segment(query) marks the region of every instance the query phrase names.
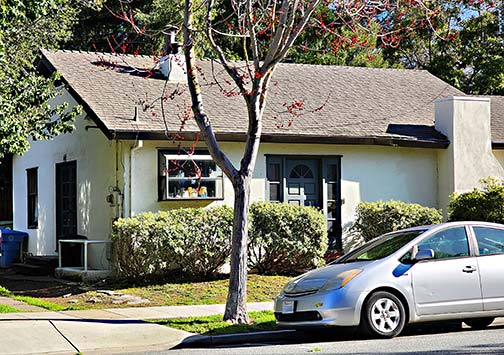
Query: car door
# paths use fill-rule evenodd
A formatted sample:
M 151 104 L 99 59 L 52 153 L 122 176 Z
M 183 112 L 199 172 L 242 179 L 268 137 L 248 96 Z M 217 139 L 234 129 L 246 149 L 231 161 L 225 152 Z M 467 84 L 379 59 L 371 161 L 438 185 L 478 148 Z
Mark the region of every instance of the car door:
M 442 230 L 432 235 L 418 244 L 418 250 L 429 249 L 434 250 L 434 259 L 420 261 L 411 268 L 412 284 L 416 310 L 419 316 L 451 313 L 479 311 L 483 310 L 481 289 L 476 257 L 471 256 L 470 247 L 467 230 L 463 226 Z
M 477 258 L 478 267 L 480 275 L 483 303 L 483 308 L 485 311 L 500 310 L 504 310 L 504 230 L 502 229 L 479 226 L 474 226 L 473 230 L 477 243 L 479 256 Z

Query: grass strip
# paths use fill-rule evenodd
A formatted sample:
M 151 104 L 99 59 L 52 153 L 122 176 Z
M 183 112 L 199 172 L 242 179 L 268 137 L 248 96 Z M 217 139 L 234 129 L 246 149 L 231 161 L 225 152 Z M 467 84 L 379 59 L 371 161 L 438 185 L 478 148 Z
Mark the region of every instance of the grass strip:
M 21 311 L 15 308 L 11 307 L 7 305 L 0 304 L 0 313 L 10 313 L 21 312 Z
M 0 296 L 3 296 L 26 303 L 26 304 L 42 308 L 47 310 L 56 312 L 60 311 L 73 310 L 79 310 L 83 308 L 74 305 L 68 306 L 63 306 L 59 304 L 54 303 L 38 299 L 33 297 L 27 296 L 16 295 L 4 287 L 0 285 Z
M 232 324 L 222 320 L 223 316 L 219 314 L 210 316 L 198 317 L 179 318 L 162 320 L 151 321 L 157 324 L 179 329 L 189 332 L 204 335 L 220 335 L 227 334 L 244 333 L 262 331 L 269 331 L 278 329 L 276 324 L 274 315 L 272 311 L 262 311 L 258 312 L 249 312 L 249 317 L 252 324 Z

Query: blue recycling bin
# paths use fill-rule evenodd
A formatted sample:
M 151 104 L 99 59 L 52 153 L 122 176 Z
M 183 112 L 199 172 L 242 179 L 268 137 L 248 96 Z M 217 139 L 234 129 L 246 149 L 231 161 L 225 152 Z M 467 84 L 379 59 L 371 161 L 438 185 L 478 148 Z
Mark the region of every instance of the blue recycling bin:
M 28 234 L 24 232 L 1 228 L 0 231 L 0 254 L 0 268 L 7 268 L 11 266 L 13 262 L 18 261 L 20 256 L 20 252 L 23 242 L 28 238 Z

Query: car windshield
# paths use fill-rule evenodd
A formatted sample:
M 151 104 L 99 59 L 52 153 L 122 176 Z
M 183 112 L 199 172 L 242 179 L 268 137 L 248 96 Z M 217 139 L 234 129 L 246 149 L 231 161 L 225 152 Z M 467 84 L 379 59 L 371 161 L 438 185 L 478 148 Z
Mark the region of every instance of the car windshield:
M 427 230 L 427 229 L 399 232 L 385 235 L 375 240 L 371 241 L 356 249 L 339 259 L 335 261 L 336 264 L 363 261 L 372 261 L 384 258 L 392 254 Z

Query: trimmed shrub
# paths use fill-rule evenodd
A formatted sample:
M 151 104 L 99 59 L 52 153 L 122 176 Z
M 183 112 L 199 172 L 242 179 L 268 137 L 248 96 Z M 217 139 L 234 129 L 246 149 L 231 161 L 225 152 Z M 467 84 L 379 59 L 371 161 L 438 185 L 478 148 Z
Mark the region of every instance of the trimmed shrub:
M 233 214 L 231 209 L 225 205 L 209 209 L 195 208 L 179 209 L 154 213 L 142 213 L 133 217 L 119 220 L 114 223 L 113 233 L 114 247 L 114 264 L 116 272 L 120 276 L 130 278 L 137 278 L 162 274 L 174 269 L 178 270 L 186 276 L 208 276 L 215 273 L 225 262 L 230 252 Z
M 350 231 L 359 235 L 364 241 L 368 241 L 385 233 L 406 228 L 423 225 L 428 225 L 441 223 L 442 219 L 441 211 L 436 209 L 422 206 L 417 204 L 391 200 L 387 202 L 380 201 L 376 202 L 362 202 L 357 206 L 356 215 L 356 219 Z
M 324 261 L 323 256 L 327 249 L 327 237 L 326 222 L 321 212 L 313 207 L 298 206 L 282 203 L 259 202 L 252 204 L 250 211 L 249 255 L 249 267 L 261 274 L 290 274 L 298 271 L 323 265 Z
M 450 221 L 483 221 L 499 223 L 504 223 L 504 182 L 491 178 L 481 180 L 482 188 L 475 188 L 469 192 L 458 194 L 456 193 L 451 196 L 448 208 L 449 218 Z

